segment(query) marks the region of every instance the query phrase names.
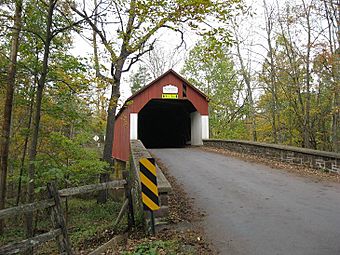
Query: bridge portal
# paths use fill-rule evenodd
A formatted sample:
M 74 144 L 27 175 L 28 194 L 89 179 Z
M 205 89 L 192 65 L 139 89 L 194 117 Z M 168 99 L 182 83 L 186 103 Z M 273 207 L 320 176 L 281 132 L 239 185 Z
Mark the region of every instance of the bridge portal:
M 138 137 L 143 143 L 146 148 L 160 148 L 179 147 L 183 147 L 187 144 L 191 143 L 191 119 L 190 117 L 191 113 L 196 112 L 195 108 L 189 100 L 176 100 L 154 99 L 147 103 L 139 113 L 138 118 Z
M 170 70 L 130 97 L 125 103 L 116 117 L 114 134 L 113 153 L 114 158 L 124 161 L 128 161 L 130 148 L 129 149 L 130 139 L 138 139 L 142 141 L 146 148 L 170 148 L 183 147 L 187 145 L 202 145 L 202 139 L 209 139 L 208 106 L 208 97 L 200 91 L 173 70 Z

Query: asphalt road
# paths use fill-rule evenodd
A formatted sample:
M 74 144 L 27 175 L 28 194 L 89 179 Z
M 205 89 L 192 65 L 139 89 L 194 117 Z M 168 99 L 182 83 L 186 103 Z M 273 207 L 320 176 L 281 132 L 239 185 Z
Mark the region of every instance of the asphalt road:
M 298 177 L 283 170 L 277 170 L 258 164 L 246 162 L 233 158 L 192 148 L 183 149 L 152 149 L 152 153 L 163 162 L 170 172 L 184 187 L 189 196 L 195 198 L 195 205 L 206 213 L 203 222 L 208 237 L 221 254 L 274 255 L 284 254 L 291 255 L 340 255 L 340 185 L 335 183 L 318 183 L 307 177 Z

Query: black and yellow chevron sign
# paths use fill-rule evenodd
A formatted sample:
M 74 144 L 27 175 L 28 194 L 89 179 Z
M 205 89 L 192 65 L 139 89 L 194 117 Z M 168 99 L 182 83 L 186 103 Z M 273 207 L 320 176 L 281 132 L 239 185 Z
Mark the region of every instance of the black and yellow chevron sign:
M 144 210 L 149 210 L 154 211 L 160 209 L 159 203 L 158 192 L 157 182 L 156 171 L 155 160 L 152 158 L 141 158 L 139 162 L 140 164 L 140 175 L 142 194 L 142 201 L 144 206 Z

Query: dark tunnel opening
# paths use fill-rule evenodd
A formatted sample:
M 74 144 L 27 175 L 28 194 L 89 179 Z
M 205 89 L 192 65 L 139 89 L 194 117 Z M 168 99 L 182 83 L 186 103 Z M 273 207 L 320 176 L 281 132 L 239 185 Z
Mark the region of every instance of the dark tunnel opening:
M 191 138 L 191 125 L 190 114 L 196 110 L 189 100 L 174 100 L 150 100 L 138 114 L 138 137 L 147 148 L 169 148 L 184 147 Z

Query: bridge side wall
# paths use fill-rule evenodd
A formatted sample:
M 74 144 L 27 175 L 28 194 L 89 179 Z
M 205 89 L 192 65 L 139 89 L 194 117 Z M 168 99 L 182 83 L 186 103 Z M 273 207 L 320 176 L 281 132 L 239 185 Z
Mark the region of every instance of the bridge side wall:
M 234 151 L 241 153 L 254 155 L 264 157 L 297 165 L 304 165 L 316 169 L 333 172 L 339 174 L 340 174 L 340 154 L 322 151 L 300 148 L 296 147 L 272 144 L 260 143 L 256 142 L 233 140 L 217 140 L 212 139 L 208 140 L 203 140 L 204 146 L 206 146 L 224 149 Z
M 130 163 L 130 174 L 132 178 L 132 190 L 134 201 L 134 209 L 137 214 L 143 212 L 141 200 L 141 190 L 139 172 L 139 160 L 142 158 L 150 158 L 151 156 L 147 149 L 144 147 L 143 143 L 139 140 L 131 140 L 130 143 L 131 152 Z M 159 219 L 165 219 L 169 216 L 168 199 L 170 192 L 172 192 L 172 188 L 170 184 L 158 166 L 156 165 L 157 180 L 159 196 L 160 205 L 161 209 L 155 212 L 155 217 Z

